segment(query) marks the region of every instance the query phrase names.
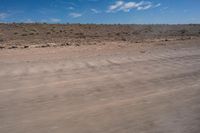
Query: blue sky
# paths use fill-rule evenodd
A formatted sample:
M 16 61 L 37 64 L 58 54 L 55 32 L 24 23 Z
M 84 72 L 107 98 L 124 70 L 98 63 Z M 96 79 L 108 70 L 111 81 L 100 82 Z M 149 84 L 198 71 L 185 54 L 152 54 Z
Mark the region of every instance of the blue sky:
M 200 23 L 200 0 L 143 0 L 145 1 L 139 0 L 0 0 L 0 22 L 37 22 L 60 23 L 104 23 L 111 24 L 115 23 L 132 24 L 167 24 L 165 23 L 172 24 L 196 23 Z

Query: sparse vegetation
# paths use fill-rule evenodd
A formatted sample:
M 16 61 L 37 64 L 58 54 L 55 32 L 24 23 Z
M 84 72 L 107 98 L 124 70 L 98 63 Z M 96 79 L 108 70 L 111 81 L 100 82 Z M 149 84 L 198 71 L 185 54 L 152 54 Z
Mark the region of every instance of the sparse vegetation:
M 121 39 L 122 41 L 126 41 L 126 38 L 122 37 Z
M 52 28 L 51 31 L 52 32 L 56 32 L 56 30 Z
M 21 47 L 28 44 L 42 44 L 52 42 L 58 42 L 60 46 L 67 46 L 71 45 L 75 46 L 76 44 L 80 45 L 91 44 L 97 44 L 101 43 L 102 44 L 106 41 L 124 41 L 132 43 L 142 43 L 147 41 L 152 42 L 156 39 L 162 42 L 168 41 L 172 38 L 178 40 L 187 40 L 195 36 L 195 37 L 200 35 L 200 25 L 122 25 L 118 24 L 114 25 L 107 25 L 103 24 L 99 25 L 89 24 L 70 24 L 66 25 L 52 24 L 54 25 L 48 24 L 22 24 L 24 23 L 19 24 L 15 23 L 12 28 L 10 28 L 12 24 L 1 24 L 2 29 L 0 35 L 0 39 L 1 44 L 6 45 L 9 41 L 14 43 L 16 42 L 20 42 Z M 66 40 L 70 40 L 68 42 L 69 44 L 66 43 Z M 40 47 L 42 46 L 37 46 Z
M 52 33 L 50 32 L 45 33 L 48 35 Z
M 1 37 L 0 40 L 0 42 L 3 42 L 4 41 Z
M 116 33 L 117 36 L 120 36 L 120 33 Z
M 30 32 L 25 28 L 22 30 L 25 32 Z
M 180 34 L 185 34 L 187 31 L 184 29 L 183 28 L 180 32 L 182 33 Z
M 34 33 L 32 32 L 30 33 L 28 34 L 30 35 L 34 35 Z
M 14 49 L 19 48 L 15 45 L 8 47 L 10 49 Z
M 28 34 L 26 33 L 24 33 L 20 35 L 24 36 L 28 36 Z
M 14 35 L 17 35 L 18 33 L 19 32 L 14 32 Z
M 0 49 L 4 49 L 5 47 L 4 46 L 0 46 Z
M 80 44 L 76 43 L 75 46 L 80 46 Z
M 24 48 L 29 48 L 29 46 L 25 45 Z
M 31 31 L 36 32 L 38 32 L 37 29 L 31 29 Z

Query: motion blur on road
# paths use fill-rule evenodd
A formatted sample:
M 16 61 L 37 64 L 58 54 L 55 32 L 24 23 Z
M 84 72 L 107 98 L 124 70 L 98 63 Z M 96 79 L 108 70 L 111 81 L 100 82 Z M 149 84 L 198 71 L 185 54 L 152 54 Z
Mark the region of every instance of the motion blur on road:
M 134 133 L 198 133 L 200 129 L 200 41 L 198 38 L 193 40 L 150 43 L 140 43 L 136 45 L 120 43 L 112 43 L 101 45 L 95 45 L 71 46 L 63 48 L 40 48 L 5 50 L 0 50 L 0 132 L 3 133 Z

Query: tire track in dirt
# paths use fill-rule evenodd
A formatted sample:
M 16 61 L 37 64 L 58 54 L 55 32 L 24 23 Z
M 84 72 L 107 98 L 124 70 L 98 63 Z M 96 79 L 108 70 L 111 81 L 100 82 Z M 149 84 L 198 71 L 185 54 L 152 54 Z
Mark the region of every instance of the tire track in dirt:
M 200 91 L 200 51 L 196 48 L 190 48 L 184 49 L 170 50 L 166 51 L 165 48 L 156 50 L 152 53 L 145 53 L 132 54 L 125 51 L 121 53 L 110 53 L 110 55 L 101 55 L 89 57 L 85 57 L 75 60 L 69 60 L 63 59 L 57 60 L 26 62 L 2 63 L 1 61 L 0 70 L 0 132 L 7 133 L 13 132 L 18 133 L 23 133 L 28 132 L 32 133 L 55 132 L 63 133 L 67 132 L 74 133 L 86 133 L 90 132 L 101 133 L 119 133 L 123 132 L 128 133 L 136 132 L 141 133 L 169 132 L 176 133 L 188 132 L 195 133 L 199 131 L 200 101 L 199 97 Z

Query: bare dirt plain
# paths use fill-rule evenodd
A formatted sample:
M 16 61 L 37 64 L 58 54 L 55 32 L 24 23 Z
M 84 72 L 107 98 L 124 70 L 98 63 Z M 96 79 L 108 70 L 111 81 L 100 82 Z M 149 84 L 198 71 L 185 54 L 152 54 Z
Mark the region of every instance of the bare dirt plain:
M 126 41 L 120 40 L 107 41 L 94 45 L 79 45 L 65 46 L 38 48 L 36 47 L 25 49 L 21 46 L 26 44 L 20 43 L 17 48 L 9 49 L 5 42 L 3 44 L 4 48 L 0 52 L 0 133 L 102 133 L 199 133 L 200 129 L 200 39 L 195 32 L 195 35 L 174 37 L 164 36 L 164 38 L 154 38 L 150 40 L 146 39 L 141 42 Z M 19 38 L 11 40 L 16 41 L 21 42 Z

